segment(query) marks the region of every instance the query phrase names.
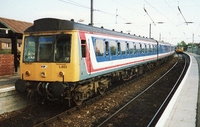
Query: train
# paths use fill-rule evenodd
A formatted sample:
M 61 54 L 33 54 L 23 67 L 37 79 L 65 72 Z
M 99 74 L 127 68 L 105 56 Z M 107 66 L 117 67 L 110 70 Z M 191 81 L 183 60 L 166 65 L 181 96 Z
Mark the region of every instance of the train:
M 102 27 L 96 27 L 75 22 L 72 20 L 66 20 L 54 18 L 43 18 L 35 20 L 33 25 L 24 31 L 20 64 L 20 78 L 15 83 L 15 88 L 17 92 L 23 93 L 29 95 L 36 93 L 48 100 L 67 100 L 76 104 L 77 105 L 81 105 L 84 100 L 86 100 L 96 94 L 103 94 L 112 85 L 113 81 L 123 80 L 124 81 L 130 80 L 144 73 L 149 70 L 153 70 L 160 63 L 165 61 L 174 54 L 174 47 L 169 43 L 159 42 L 151 38 L 144 37 L 133 35 L 129 33 L 117 32 L 119 31 L 105 29 Z
M 184 47 L 178 46 L 175 48 L 175 52 L 178 54 L 180 54 L 184 52 Z

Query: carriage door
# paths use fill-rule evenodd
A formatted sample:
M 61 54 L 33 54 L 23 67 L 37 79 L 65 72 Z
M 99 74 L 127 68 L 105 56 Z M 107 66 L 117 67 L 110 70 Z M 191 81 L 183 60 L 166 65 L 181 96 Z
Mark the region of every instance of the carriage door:
M 86 72 L 88 71 L 89 75 L 91 72 L 91 66 L 90 59 L 90 55 L 88 51 L 89 50 L 87 45 L 86 40 L 85 33 L 83 32 L 78 33 L 80 34 L 81 44 L 81 56 L 82 54 L 81 59 L 81 64 L 80 62 L 81 66 L 81 75 L 83 75 L 83 77 L 87 75 L 84 75 L 88 73 Z M 86 68 L 87 67 L 88 70 L 87 71 Z

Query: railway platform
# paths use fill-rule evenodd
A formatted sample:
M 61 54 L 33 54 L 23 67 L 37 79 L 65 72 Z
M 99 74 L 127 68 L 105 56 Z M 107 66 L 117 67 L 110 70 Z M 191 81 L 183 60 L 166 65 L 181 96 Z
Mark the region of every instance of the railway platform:
M 15 86 L 14 85 L 16 80 L 19 79 L 19 72 L 18 72 L 13 75 L 9 76 L 1 76 L 0 79 L 0 114 L 7 113 L 5 112 L 10 112 L 16 110 L 21 109 L 27 106 L 26 102 L 26 97 L 17 93 L 15 90 Z
M 198 109 L 200 108 L 198 104 L 199 90 L 199 74 L 200 56 L 195 54 L 187 53 L 190 55 L 191 61 L 187 72 L 185 76 L 180 85 L 173 96 L 161 117 L 157 123 L 156 127 L 191 127 L 200 126 L 198 118 L 199 119 L 200 118 Z
M 3 92 L 11 90 L 14 90 L 14 84 L 17 79 L 19 79 L 19 73 L 17 73 L 11 76 L 1 76 L 0 79 L 0 93 Z

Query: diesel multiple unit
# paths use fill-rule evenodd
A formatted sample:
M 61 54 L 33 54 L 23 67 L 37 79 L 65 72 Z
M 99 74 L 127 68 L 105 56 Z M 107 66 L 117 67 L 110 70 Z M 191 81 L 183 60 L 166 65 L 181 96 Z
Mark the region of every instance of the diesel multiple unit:
M 73 21 L 64 20 L 49 18 L 45 18 L 34 21 L 34 25 L 29 28 L 24 32 L 22 50 L 20 64 L 20 79 L 16 81 L 15 85 L 17 92 L 28 93 L 38 93 L 46 98 L 50 100 L 67 99 L 70 101 L 74 101 L 78 105 L 88 98 L 97 93 L 103 94 L 108 87 L 112 84 L 112 81 L 121 80 L 129 80 L 137 76 L 142 74 L 147 70 L 153 68 L 162 61 L 164 61 L 174 53 L 174 47 L 167 43 L 155 41 L 157 40 L 142 37 L 114 31 L 73 22 Z

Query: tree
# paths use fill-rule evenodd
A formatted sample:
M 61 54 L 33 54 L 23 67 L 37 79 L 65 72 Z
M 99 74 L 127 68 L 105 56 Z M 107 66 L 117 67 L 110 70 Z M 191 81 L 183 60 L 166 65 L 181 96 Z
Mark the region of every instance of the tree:
M 181 41 L 181 43 L 182 47 L 186 47 L 188 45 L 183 41 Z
M 182 42 L 178 43 L 178 47 L 183 47 L 185 52 L 186 49 L 187 51 L 187 45 L 184 41 L 180 41 Z

